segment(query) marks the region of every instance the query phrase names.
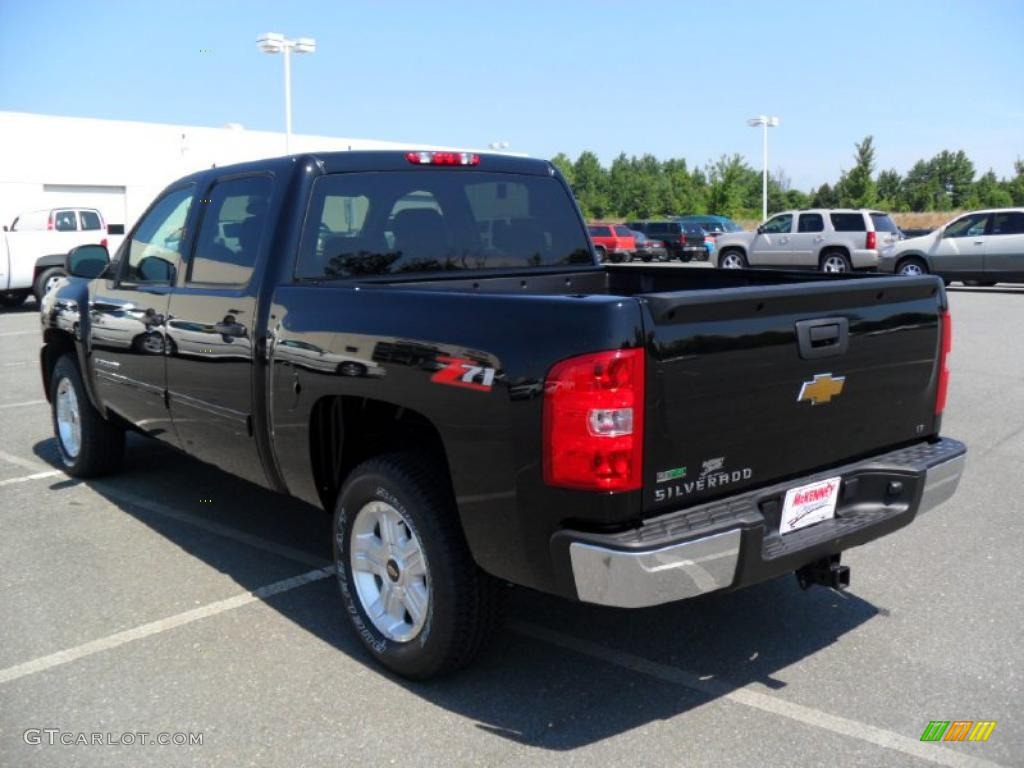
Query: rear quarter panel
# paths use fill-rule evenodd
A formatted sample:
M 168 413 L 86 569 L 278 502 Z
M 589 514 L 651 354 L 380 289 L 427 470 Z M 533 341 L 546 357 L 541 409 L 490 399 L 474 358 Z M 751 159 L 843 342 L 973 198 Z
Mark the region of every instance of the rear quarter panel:
M 563 520 L 576 516 L 600 520 L 640 513 L 640 493 L 611 495 L 552 489 L 543 484 L 541 458 L 543 379 L 552 365 L 561 359 L 588 352 L 644 345 L 638 301 L 604 296 L 549 296 L 439 291 L 400 287 L 335 287 L 296 285 L 277 288 L 269 317 L 269 404 L 274 455 L 290 492 L 310 502 L 320 504 L 310 464 L 310 417 L 318 399 L 335 395 L 373 399 L 411 409 L 428 419 L 440 433 L 463 527 L 476 560 L 485 570 L 524 585 L 548 589 L 553 582 L 547 541 Z M 462 360 L 494 371 L 490 388 L 468 387 L 436 380 L 446 358 Z M 310 365 L 308 345 L 323 349 L 327 355 L 346 355 L 367 362 L 367 376 L 342 375 L 328 364 Z M 302 355 L 289 355 L 288 348 L 304 350 Z

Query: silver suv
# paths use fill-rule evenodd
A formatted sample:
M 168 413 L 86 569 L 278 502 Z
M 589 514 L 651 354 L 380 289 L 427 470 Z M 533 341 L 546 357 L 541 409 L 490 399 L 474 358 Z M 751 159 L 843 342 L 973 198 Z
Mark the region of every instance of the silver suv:
M 717 263 L 720 268 L 779 267 L 813 269 L 825 272 L 847 272 L 857 269 L 878 269 L 880 251 L 896 243 L 900 237 L 898 228 L 887 213 L 866 209 L 811 209 L 778 213 L 764 223 L 754 232 L 724 233 L 717 240 Z

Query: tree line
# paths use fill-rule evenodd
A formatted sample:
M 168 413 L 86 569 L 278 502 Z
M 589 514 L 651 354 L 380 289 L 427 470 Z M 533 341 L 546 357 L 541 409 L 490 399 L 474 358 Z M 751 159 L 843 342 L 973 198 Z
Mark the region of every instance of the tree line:
M 738 154 L 724 155 L 703 167 L 689 167 L 685 159 L 659 160 L 649 153 L 639 157 L 619 154 L 606 169 L 593 152 L 584 150 L 574 161 L 562 152 L 551 159 L 570 183 L 586 218 L 645 218 L 688 213 L 712 213 L 739 218 L 760 218 L 763 175 Z M 855 144 L 854 163 L 832 184 L 824 184 L 808 193 L 793 187 L 782 169 L 768 175 L 768 212 L 807 207 L 873 207 L 900 212 L 945 211 L 974 208 L 1024 206 L 1024 161 L 1018 159 L 1014 165 L 1015 176 L 999 179 L 991 169 L 978 177 L 974 164 L 963 151 L 943 151 L 928 159 L 918 160 L 905 176 L 892 168 L 875 174 L 875 147 L 872 135 Z

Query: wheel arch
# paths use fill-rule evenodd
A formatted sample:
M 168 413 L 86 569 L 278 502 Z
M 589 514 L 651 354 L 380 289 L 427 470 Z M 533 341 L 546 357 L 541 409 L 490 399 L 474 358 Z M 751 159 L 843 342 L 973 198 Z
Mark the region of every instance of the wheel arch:
M 36 260 L 33 273 L 33 283 L 37 278 L 44 270 L 54 267 L 59 267 L 64 268 L 65 264 L 66 254 L 53 254 L 40 257 Z
M 822 247 L 818 253 L 817 262 L 820 269 L 826 256 L 832 253 L 839 253 L 845 256 L 852 268 L 852 254 L 847 246 L 840 244 L 829 244 Z
M 436 463 L 439 471 L 443 471 L 447 486 L 454 496 L 447 452 L 440 432 L 431 420 L 417 411 L 382 400 L 344 395 L 328 395 L 319 399 L 311 409 L 309 427 L 309 451 L 314 483 L 323 508 L 331 511 L 345 480 L 353 468 L 367 459 L 394 452 L 416 452 Z
M 909 259 L 917 259 L 924 263 L 930 275 L 934 273 L 931 262 L 925 253 L 918 251 L 909 251 L 899 255 L 896 259 L 894 265 L 894 272 L 898 273 L 901 265 Z
M 747 247 L 737 244 L 727 244 L 726 246 L 716 247 L 717 258 L 719 263 L 719 265 L 724 255 L 731 251 L 739 252 L 748 263 L 749 265 L 749 253 Z

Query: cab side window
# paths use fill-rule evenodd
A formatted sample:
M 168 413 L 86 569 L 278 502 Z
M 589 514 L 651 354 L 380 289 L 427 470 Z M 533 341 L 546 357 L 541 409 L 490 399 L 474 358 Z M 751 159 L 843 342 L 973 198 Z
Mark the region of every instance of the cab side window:
M 823 215 L 815 213 L 809 213 L 807 214 L 800 214 L 798 222 L 798 232 L 805 233 L 811 233 L 822 232 L 824 229 Z
M 792 214 L 783 214 L 772 218 L 762 226 L 761 231 L 766 234 L 781 234 L 790 233 L 792 226 L 793 218 Z
M 998 212 L 993 215 L 993 223 L 991 231 L 991 235 L 1019 235 L 1024 234 L 1024 213 L 1012 211 L 1006 212 Z
M 979 213 L 977 214 L 971 214 L 963 217 L 947 227 L 943 236 L 947 238 L 974 237 L 984 235 L 986 224 L 990 215 L 986 213 Z
M 267 213 L 271 190 L 271 179 L 267 175 L 226 180 L 215 184 L 208 197 L 202 204 L 205 208 L 196 239 L 196 244 L 189 268 L 188 281 L 194 283 L 243 286 L 248 283 L 255 267 L 267 227 Z
M 189 185 L 169 192 L 154 205 L 133 232 L 127 248 L 127 259 L 122 272 L 122 281 L 132 283 L 173 283 L 174 271 L 179 258 L 186 222 L 194 194 L 194 185 Z

